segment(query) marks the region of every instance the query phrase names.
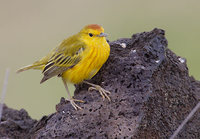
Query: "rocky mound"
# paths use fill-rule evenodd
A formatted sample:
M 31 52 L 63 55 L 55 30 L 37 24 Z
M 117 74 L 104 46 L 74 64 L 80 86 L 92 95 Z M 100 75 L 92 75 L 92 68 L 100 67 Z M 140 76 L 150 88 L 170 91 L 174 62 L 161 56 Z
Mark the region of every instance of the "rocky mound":
M 85 84 L 77 85 L 74 98 L 84 100 L 85 104 L 79 104 L 84 110 L 75 111 L 69 103 L 62 98 L 60 103 L 56 107 L 57 112 L 45 117 L 38 121 L 31 120 L 23 110 L 18 112 L 19 115 L 25 115 L 25 117 L 16 115 L 5 114 L 8 108 L 4 106 L 4 111 L 3 120 L 0 125 L 0 133 L 1 137 L 6 137 L 43 138 L 132 138 L 140 139 L 151 138 L 169 138 L 185 118 L 198 102 L 200 97 L 200 82 L 196 80 L 188 75 L 188 70 L 185 59 L 177 56 L 167 48 L 167 42 L 164 31 L 160 29 L 154 29 L 153 31 L 135 34 L 130 38 L 123 38 L 110 43 L 111 51 L 110 57 L 98 73 L 90 82 L 100 85 L 105 89 L 111 91 L 111 103 L 107 100 L 103 101 L 98 92 L 94 91 L 87 91 L 89 86 Z M 179 134 L 176 138 L 200 138 L 200 109 Z

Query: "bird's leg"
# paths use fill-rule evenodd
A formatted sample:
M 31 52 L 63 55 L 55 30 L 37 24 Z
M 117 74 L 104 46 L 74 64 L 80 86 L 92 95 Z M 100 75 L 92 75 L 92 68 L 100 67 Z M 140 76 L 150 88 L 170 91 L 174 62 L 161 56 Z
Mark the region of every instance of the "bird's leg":
M 67 85 L 66 81 L 62 78 L 64 85 L 68 94 L 68 96 L 69 98 L 65 100 L 70 101 L 71 105 L 76 109 L 74 110 L 83 109 L 75 103 L 75 101 L 79 102 L 84 103 L 84 101 L 75 99 L 72 98 Z
M 102 97 L 104 101 L 106 97 L 109 101 L 111 101 L 110 96 L 109 98 L 108 94 L 112 94 L 110 92 L 102 88 L 101 86 L 93 84 L 94 83 L 90 83 L 86 81 L 84 81 L 82 82 L 90 85 L 93 87 L 89 87 L 88 91 L 89 90 L 90 91 L 91 90 L 95 90 L 99 91 L 99 92 Z

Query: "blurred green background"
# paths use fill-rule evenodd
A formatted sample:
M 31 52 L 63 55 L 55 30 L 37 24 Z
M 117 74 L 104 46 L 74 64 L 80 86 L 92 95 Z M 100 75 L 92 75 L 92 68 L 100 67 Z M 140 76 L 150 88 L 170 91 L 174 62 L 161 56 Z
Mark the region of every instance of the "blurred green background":
M 57 46 L 62 40 L 71 35 L 78 32 L 81 28 L 87 24 L 96 23 L 102 25 L 109 35 L 108 39 L 112 41 L 119 38 L 129 37 L 134 33 L 149 31 L 156 27 L 164 29 L 169 43 L 169 48 L 173 50 L 177 55 L 187 58 L 187 64 L 191 73 L 189 74 L 200 80 L 200 67 L 199 63 L 200 59 L 199 53 L 200 49 L 200 1 L 196 0 L 166 0 L 168 1 L 160 0 L 145 1 L 137 0 L 126 0 L 122 1 L 116 0 L 101 0 L 97 1 L 91 0 L 34 0 L 1 0 L 0 3 L 0 86 L 0 90 L 2 90 L 4 76 L 6 67 L 12 68 L 11 70 L 5 102 L 8 106 L 16 109 L 25 108 L 33 118 L 39 119 L 42 115 L 46 115 L 55 111 L 55 105 L 59 103 L 61 97 L 66 97 L 67 95 L 62 82 L 59 78 L 54 78 L 40 85 L 39 83 L 42 77 L 41 72 L 32 70 L 18 74 L 14 72 L 21 67 L 32 63 L 48 53 L 53 48 Z M 70 90 L 73 90 L 72 85 Z

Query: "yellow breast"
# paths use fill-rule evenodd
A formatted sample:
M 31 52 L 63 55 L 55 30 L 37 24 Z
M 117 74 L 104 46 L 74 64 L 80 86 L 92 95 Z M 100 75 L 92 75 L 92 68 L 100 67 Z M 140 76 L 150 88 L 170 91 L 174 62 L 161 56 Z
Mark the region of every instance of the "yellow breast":
M 66 81 L 76 84 L 77 84 L 83 81 L 83 80 L 90 79 L 99 71 L 102 66 L 106 61 L 107 60 L 110 53 L 110 47 L 108 43 L 107 43 L 105 39 L 101 45 L 99 45 L 94 43 L 92 44 L 87 48 L 84 51 L 85 54 L 83 56 L 81 61 L 76 65 L 73 68 L 69 69 L 62 74 L 64 75 L 62 75 Z

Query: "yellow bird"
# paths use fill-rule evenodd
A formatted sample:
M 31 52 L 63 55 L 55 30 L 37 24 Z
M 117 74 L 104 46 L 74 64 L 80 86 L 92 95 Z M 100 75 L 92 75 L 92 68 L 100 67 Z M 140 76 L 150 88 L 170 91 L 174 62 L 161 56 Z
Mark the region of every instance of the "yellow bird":
M 107 36 L 104 32 L 104 28 L 99 25 L 95 24 L 91 24 L 84 27 L 79 33 L 72 36 L 64 40 L 59 46 L 54 49 L 46 56 L 30 65 L 22 68 L 17 71 L 18 73 L 29 69 L 37 69 L 41 70 L 44 75 L 40 83 L 42 83 L 52 77 L 56 76 L 61 77 L 65 86 L 69 98 L 67 99 L 72 105 L 76 109 L 83 109 L 74 102 L 74 101 L 83 102 L 82 100 L 73 99 L 68 89 L 67 83 L 69 82 L 74 84 L 85 83 L 90 84 L 88 85 L 93 86 L 88 89 L 91 90 L 97 90 L 103 98 L 103 101 L 106 97 L 110 101 L 108 94 L 110 94 L 110 92 L 104 89 L 98 85 L 93 84 L 86 81 L 85 80 L 91 79 L 100 69 L 107 60 L 109 56 L 110 52 L 110 47 L 105 38 Z

